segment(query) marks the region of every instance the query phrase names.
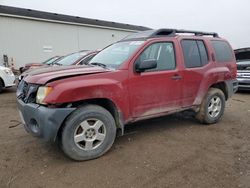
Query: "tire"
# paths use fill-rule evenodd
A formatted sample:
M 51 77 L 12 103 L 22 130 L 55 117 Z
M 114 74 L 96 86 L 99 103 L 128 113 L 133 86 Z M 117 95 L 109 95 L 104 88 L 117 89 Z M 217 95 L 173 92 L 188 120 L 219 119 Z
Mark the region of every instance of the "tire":
M 2 80 L 1 79 L 0 77 L 0 92 L 1 94 L 4 88 L 4 84 Z
M 219 89 L 215 88 L 210 88 L 207 94 L 204 98 L 200 106 L 199 112 L 196 115 L 196 119 L 202 123 L 207 125 L 216 123 L 217 122 L 218 122 L 224 113 L 225 107 L 225 96 L 223 92 Z
M 110 149 L 115 139 L 116 135 L 116 126 L 115 121 L 112 115 L 107 110 L 102 107 L 95 105 L 87 105 L 79 108 L 70 115 L 67 119 L 64 125 L 61 136 L 61 147 L 64 153 L 70 158 L 74 160 L 79 161 L 94 159 L 100 157 Z

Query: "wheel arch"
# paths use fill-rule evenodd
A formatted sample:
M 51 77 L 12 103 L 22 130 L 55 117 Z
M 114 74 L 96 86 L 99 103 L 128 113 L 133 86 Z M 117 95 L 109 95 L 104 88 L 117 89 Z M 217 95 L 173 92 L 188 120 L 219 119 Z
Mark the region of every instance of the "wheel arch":
M 70 103 L 71 107 L 77 108 L 76 109 L 83 106 L 92 104 L 100 106 L 109 111 L 113 117 L 115 121 L 117 129 L 117 134 L 119 135 L 123 135 L 124 133 L 124 120 L 122 111 L 119 108 L 112 100 L 105 98 L 97 98 L 93 99 L 89 99 L 75 102 L 71 104 Z M 57 133 L 57 135 L 56 139 L 60 139 L 61 133 L 65 124 L 65 122 L 67 119 L 67 117 L 66 117 L 59 129 Z M 68 103 L 67 105 L 69 105 Z
M 218 82 L 214 84 L 209 87 L 208 90 L 211 88 L 215 88 L 219 89 L 224 93 L 225 97 L 225 98 L 227 101 L 229 97 L 228 92 L 228 88 L 226 83 L 224 82 Z

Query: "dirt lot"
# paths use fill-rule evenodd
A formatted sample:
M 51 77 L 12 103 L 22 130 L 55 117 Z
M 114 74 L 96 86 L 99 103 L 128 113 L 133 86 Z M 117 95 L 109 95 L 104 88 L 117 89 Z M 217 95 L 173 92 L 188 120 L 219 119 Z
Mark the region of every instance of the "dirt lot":
M 207 187 L 250 187 L 250 92 L 246 93 L 237 93 L 227 104 L 225 113 L 223 119 L 218 124 L 210 126 L 202 126 L 193 119 L 185 115 L 174 115 L 162 118 L 137 123 L 132 126 L 127 126 L 125 136 L 117 138 L 115 143 L 111 150 L 104 156 L 95 160 L 84 162 L 74 162 L 65 157 L 61 151 L 55 146 L 37 139 L 26 133 L 24 129 L 21 125 L 16 127 L 10 128 L 15 122 L 10 121 L 15 120 L 20 121 L 16 107 L 15 96 L 15 88 L 7 91 L 0 95 L 0 143 L 1 147 L 0 158 L 0 187 L 87 187 Z

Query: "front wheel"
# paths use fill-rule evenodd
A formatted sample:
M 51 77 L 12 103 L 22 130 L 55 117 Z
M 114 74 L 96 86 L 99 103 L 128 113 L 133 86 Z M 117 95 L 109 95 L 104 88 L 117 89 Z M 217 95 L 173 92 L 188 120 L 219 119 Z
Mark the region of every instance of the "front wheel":
M 210 88 L 207 94 L 203 100 L 198 113 L 197 113 L 196 117 L 201 123 L 208 124 L 212 124 L 218 122 L 222 116 L 224 112 L 225 108 L 225 96 L 223 92 L 219 89 L 215 88 Z
M 64 127 L 62 131 L 61 143 L 62 149 L 66 155 L 72 159 L 79 161 L 93 159 L 99 157 L 108 151 L 111 147 L 115 139 L 116 135 L 116 128 L 115 121 L 112 115 L 107 110 L 102 107 L 95 105 L 89 105 L 80 108 L 73 112 L 66 121 Z

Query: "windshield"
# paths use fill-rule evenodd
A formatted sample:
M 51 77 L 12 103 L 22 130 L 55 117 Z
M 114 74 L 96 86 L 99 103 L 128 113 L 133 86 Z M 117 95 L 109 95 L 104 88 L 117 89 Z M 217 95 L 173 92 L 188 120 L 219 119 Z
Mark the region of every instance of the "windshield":
M 55 64 L 60 65 L 70 65 L 74 64 L 77 60 L 84 56 L 88 54 L 88 51 L 84 51 L 86 52 L 79 52 L 68 55 L 62 58 L 55 62 Z
M 49 65 L 59 58 L 58 56 L 54 57 L 53 57 L 49 59 L 42 63 L 42 64 L 46 64 Z
M 119 42 L 112 45 L 106 48 L 97 54 L 89 63 L 90 64 L 98 65 L 102 65 L 108 68 L 116 69 L 130 57 L 144 42 L 145 41 L 127 41 L 123 42 Z

